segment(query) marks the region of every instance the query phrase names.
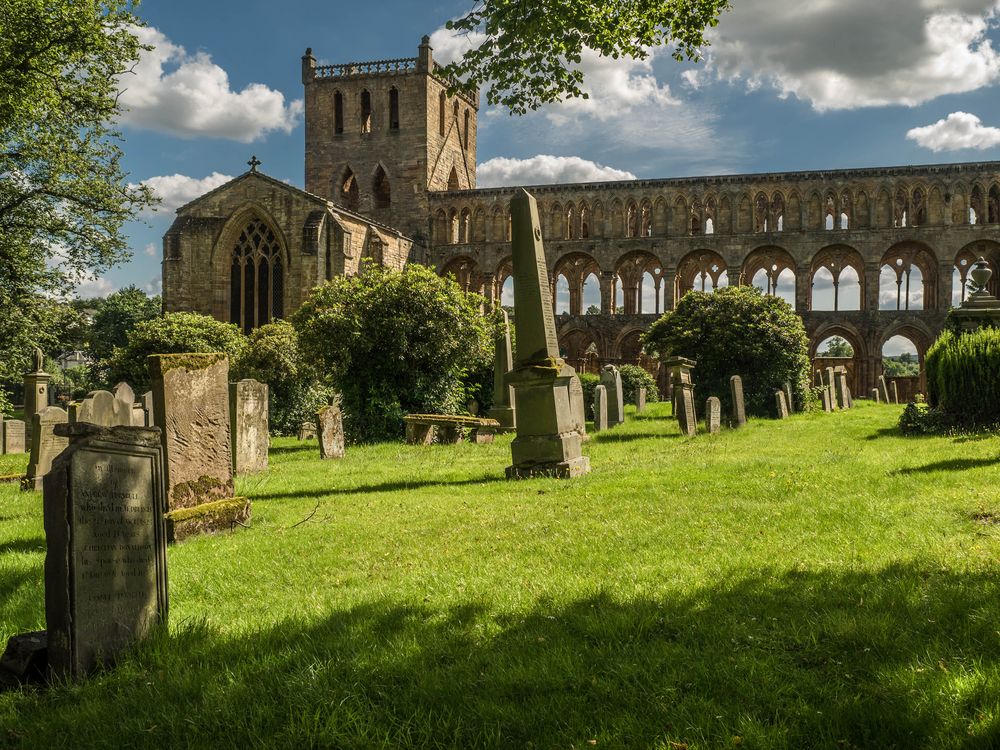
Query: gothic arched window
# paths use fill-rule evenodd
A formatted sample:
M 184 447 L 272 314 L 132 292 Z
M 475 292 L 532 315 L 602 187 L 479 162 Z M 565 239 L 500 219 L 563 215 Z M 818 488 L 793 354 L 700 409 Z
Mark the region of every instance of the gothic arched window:
M 380 164 L 376 172 L 373 185 L 373 190 L 375 202 L 376 209 L 385 209 L 390 207 L 391 201 L 391 192 L 388 177 Z
M 336 91 L 334 95 L 334 118 L 335 134 L 341 134 L 344 132 L 344 118 L 343 97 L 340 91 Z
M 371 95 L 368 90 L 362 90 L 360 100 L 360 108 L 361 114 L 360 118 L 361 130 L 362 133 L 372 133 L 372 112 Z
M 395 87 L 391 87 L 389 94 L 389 130 L 398 130 L 400 126 L 399 109 L 399 96 L 398 91 Z
M 272 229 L 259 219 L 251 219 L 239 236 L 233 248 L 231 272 L 231 309 L 230 320 L 247 333 L 258 327 L 283 316 L 283 287 L 284 273 L 280 243 Z
M 360 203 L 359 189 L 356 179 L 352 170 L 349 167 L 345 172 L 340 188 L 340 203 L 351 210 L 358 210 Z

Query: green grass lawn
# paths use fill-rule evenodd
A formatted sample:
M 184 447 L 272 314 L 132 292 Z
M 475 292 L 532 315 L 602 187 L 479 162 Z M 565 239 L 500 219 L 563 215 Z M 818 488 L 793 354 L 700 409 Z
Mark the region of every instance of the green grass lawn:
M 352 448 L 344 461 L 320 462 L 315 442 L 275 439 L 269 474 L 238 482 L 253 501 L 253 529 L 190 541 L 169 550 L 170 627 L 116 669 L 78 684 L 0 695 L 0 742 L 16 747 L 498 747 L 987 748 L 1000 746 L 1000 559 L 1000 438 L 903 438 L 893 430 L 900 408 L 860 403 L 851 413 L 798 415 L 785 422 L 752 421 L 745 430 L 684 440 L 661 405 L 586 444 L 593 472 L 580 480 L 504 482 L 510 437 L 491 446 L 413 447 L 395 444 Z M 44 627 L 41 498 L 0 484 L 0 637 Z M 24 459 L 0 456 L 0 474 L 23 468 Z

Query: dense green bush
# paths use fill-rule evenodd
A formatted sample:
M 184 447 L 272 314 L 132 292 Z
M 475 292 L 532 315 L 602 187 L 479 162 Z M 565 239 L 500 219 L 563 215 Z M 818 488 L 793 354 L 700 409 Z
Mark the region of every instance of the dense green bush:
M 980 428 L 1000 424 L 1000 329 L 989 328 L 958 334 L 946 330 L 930 348 L 925 358 L 929 407 L 955 426 L 963 428 Z
M 495 335 L 500 325 L 500 314 L 483 315 L 483 297 L 466 293 L 452 280 L 439 277 L 430 268 L 412 264 L 400 272 L 366 263 L 358 276 L 337 278 L 315 289 L 293 317 L 304 357 L 322 369 L 330 385 L 342 394 L 347 434 L 352 441 L 368 442 L 399 437 L 402 433 L 402 418 L 406 413 L 425 412 L 452 414 L 464 412 L 469 398 L 481 398 L 491 379 Z
M 296 434 L 301 423 L 305 421 L 314 421 L 317 409 L 328 402 L 332 394 L 331 389 L 321 383 L 314 369 L 306 362 L 301 353 L 297 332 L 288 321 L 278 320 L 255 329 L 248 337 L 247 344 L 237 366 L 238 376 L 242 378 L 252 378 L 269 385 L 269 428 L 272 433 L 282 435 Z
M 637 391 L 642 387 L 646 387 L 646 396 L 647 402 L 656 402 L 660 399 L 656 379 L 644 368 L 634 365 L 621 365 L 619 369 L 622 381 L 624 404 L 634 404 Z
M 600 384 L 600 378 L 598 375 L 585 373 L 577 373 L 581 383 L 584 396 L 585 411 L 586 417 L 593 420 L 593 409 L 594 393 L 596 386 Z
M 116 347 L 126 347 L 128 340 L 128 334 L 137 324 L 159 317 L 161 313 L 161 302 L 159 297 L 149 297 L 145 292 L 134 286 L 129 286 L 95 302 L 96 310 L 86 336 L 87 343 L 91 357 L 98 362 L 110 359 Z
M 224 352 L 229 356 L 231 366 L 238 363 L 246 344 L 246 339 L 236 325 L 220 322 L 209 316 L 196 313 L 166 313 L 161 317 L 137 323 L 129 333 L 125 347 L 117 347 L 108 361 L 107 376 L 109 382 L 127 381 L 138 393 L 149 388 L 150 381 L 147 358 L 151 354 Z
M 761 417 L 774 411 L 774 393 L 787 382 L 791 383 L 796 402 L 801 404 L 804 391 L 809 385 L 808 339 L 801 319 L 783 299 L 764 295 L 755 287 L 741 286 L 724 288 L 712 293 L 690 292 L 682 298 L 676 309 L 657 320 L 643 336 L 644 349 L 654 357 L 681 356 L 698 361 L 693 377 L 699 402 L 714 394 L 723 401 L 725 412 L 729 409 L 731 375 L 740 375 L 743 381 L 746 412 Z

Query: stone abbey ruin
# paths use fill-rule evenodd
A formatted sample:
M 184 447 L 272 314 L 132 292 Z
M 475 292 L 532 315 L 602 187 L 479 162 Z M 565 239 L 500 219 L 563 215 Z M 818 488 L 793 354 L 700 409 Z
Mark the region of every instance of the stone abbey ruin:
M 954 164 L 532 186 L 541 218 L 551 288 L 569 296 L 556 310 L 560 353 L 577 371 L 598 373 L 604 364 L 644 363 L 638 335 L 690 290 L 749 283 L 786 298 L 805 321 L 814 359 L 827 339 L 839 335 L 855 352 L 846 364 L 851 391 L 865 394 L 878 385 L 884 343 L 897 335 L 910 339 L 921 359 L 942 328 L 948 308 L 964 299 L 967 275 L 980 255 L 1000 269 L 1000 162 Z M 258 172 L 255 159 L 247 173 L 182 207 L 164 239 L 163 285 L 165 309 L 198 311 L 250 328 L 293 313 L 316 283 L 357 270 L 363 258 L 395 267 L 424 262 L 498 305 L 511 290 L 510 201 L 516 189 L 476 187 L 477 96 L 451 95 L 425 36 L 415 58 L 319 66 L 310 49 L 302 59 L 306 122 L 305 192 Z

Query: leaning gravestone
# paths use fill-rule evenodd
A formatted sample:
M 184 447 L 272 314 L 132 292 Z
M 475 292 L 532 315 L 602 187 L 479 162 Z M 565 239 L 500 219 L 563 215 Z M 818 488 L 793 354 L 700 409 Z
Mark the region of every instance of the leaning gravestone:
M 899 405 L 899 399 L 897 383 L 894 379 L 891 385 L 892 389 L 893 403 Z
M 826 384 L 831 393 L 832 405 L 834 411 L 838 410 L 837 389 L 837 379 L 835 375 L 835 371 L 833 367 L 828 367 L 826 370 L 827 382 Z
M 505 384 L 514 387 L 517 410 L 517 435 L 512 444 L 512 465 L 505 470 L 508 480 L 547 475 L 566 479 L 587 473 L 590 467 L 588 458 L 581 455 L 581 434 L 576 430 L 568 383 L 576 372 L 560 358 L 549 280 L 536 201 L 524 189 L 519 189 L 511 201 L 512 257 L 514 280 L 515 313 L 517 324 L 517 360 L 513 369 L 505 378 Z
M 872 388 L 872 399 L 876 404 L 881 402 L 880 392 L 880 388 Z
M 794 406 L 793 391 L 790 382 L 786 381 L 783 388 L 786 396 L 786 402 L 789 413 L 795 411 Z
M 614 427 L 624 422 L 624 410 L 623 387 L 620 372 L 614 365 L 605 365 L 601 371 L 601 384 L 605 386 L 607 390 L 608 416 L 608 427 Z
M 26 490 L 41 490 L 44 476 L 49 472 L 53 461 L 68 445 L 66 438 L 58 436 L 55 432 L 55 426 L 67 423 L 68 416 L 65 410 L 51 405 L 32 415 L 33 427 L 31 434 L 31 446 L 29 464 L 22 488 Z
M 589 440 L 589 436 L 586 431 L 585 397 L 581 381 L 575 373 L 570 379 L 568 384 L 570 405 L 573 418 L 573 423 L 574 429 L 581 435 L 581 440 L 585 442 Z
M 0 453 L 9 454 L 23 454 L 26 450 L 26 437 L 25 422 L 18 420 L 8 420 L 3 423 L 2 449 L 0 449 Z
M 343 424 L 343 416 L 339 403 L 322 407 L 317 413 L 317 420 L 320 454 L 321 459 L 337 459 L 345 457 L 345 438 Z
M 787 419 L 789 415 L 789 412 L 786 399 L 786 393 L 782 390 L 775 393 L 777 417 L 779 419 Z
M 222 353 L 197 354 L 196 353 L 153 355 L 148 358 L 154 397 L 154 422 L 160 427 L 164 456 L 166 499 L 168 510 L 166 517 L 168 542 L 177 542 L 196 534 L 231 529 L 237 524 L 244 525 L 251 515 L 250 501 L 244 497 L 233 497 L 233 481 L 229 417 L 228 358 Z
M 506 311 L 501 309 L 503 320 L 502 330 L 495 341 L 494 383 L 493 404 L 487 416 L 498 421 L 501 425 L 500 430 L 508 433 L 516 428 L 516 412 L 513 388 L 505 383 L 506 374 L 513 368 L 513 359 L 509 319 Z
M 721 430 L 721 403 L 719 398 L 713 396 L 708 398 L 706 404 L 706 416 L 705 416 L 707 431 L 713 435 L 720 434 Z
M 44 514 L 46 538 L 45 593 L 49 669 L 55 676 L 80 677 L 101 664 L 112 663 L 118 654 L 146 637 L 157 624 L 166 622 L 168 605 L 165 514 L 162 450 L 158 429 L 130 427 L 103 428 L 87 424 L 60 425 L 55 430 L 60 437 L 71 439 L 70 447 L 56 459 L 44 482 Z
M 881 401 L 883 401 L 888 404 L 890 400 L 888 384 L 884 375 L 879 375 L 879 388 L 881 397 Z
M 732 425 L 735 429 L 746 425 L 746 420 L 745 404 L 742 379 L 739 375 L 735 375 L 730 378 L 731 400 L 731 407 L 732 411 L 731 416 Z
M 636 414 L 641 413 L 646 409 L 647 391 L 645 387 L 637 387 L 635 394 L 635 398 Z
M 268 467 L 269 433 L 268 410 L 269 389 L 267 385 L 252 379 L 246 379 L 229 384 L 229 404 L 230 414 L 231 448 L 234 472 L 239 475 L 266 471 Z
M 826 386 L 823 386 L 822 391 L 822 403 L 824 412 L 829 413 L 833 411 L 832 396 L 830 389 Z
M 593 412 L 594 414 L 594 432 L 600 432 L 608 429 L 607 398 L 607 388 L 603 385 L 599 385 L 594 388 Z
M 697 433 L 697 417 L 694 399 L 694 385 L 689 383 L 685 383 L 675 387 L 675 398 L 678 404 L 678 419 L 682 434 L 693 438 Z

